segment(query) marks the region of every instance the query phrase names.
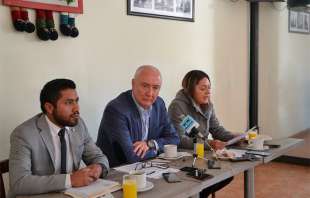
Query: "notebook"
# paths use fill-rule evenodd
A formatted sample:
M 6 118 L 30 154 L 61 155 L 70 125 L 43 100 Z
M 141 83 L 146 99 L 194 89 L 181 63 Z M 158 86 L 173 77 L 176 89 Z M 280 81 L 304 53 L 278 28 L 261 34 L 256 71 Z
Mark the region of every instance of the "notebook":
M 70 188 L 64 191 L 64 194 L 76 198 L 96 198 L 110 193 L 121 189 L 121 186 L 119 182 L 111 181 L 110 180 L 98 179 L 98 180 L 88 186 L 74 188 Z

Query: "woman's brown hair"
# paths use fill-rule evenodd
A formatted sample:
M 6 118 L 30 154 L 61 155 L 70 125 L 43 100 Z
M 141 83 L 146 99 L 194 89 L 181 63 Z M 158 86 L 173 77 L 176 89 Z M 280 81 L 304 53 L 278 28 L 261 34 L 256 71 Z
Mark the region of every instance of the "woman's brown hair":
M 189 94 L 192 98 L 194 94 L 195 85 L 196 86 L 199 82 L 199 81 L 203 79 L 203 78 L 207 78 L 209 81 L 210 83 L 210 79 L 208 75 L 204 72 L 200 70 L 191 70 L 185 75 L 182 81 L 182 86 L 185 92 Z

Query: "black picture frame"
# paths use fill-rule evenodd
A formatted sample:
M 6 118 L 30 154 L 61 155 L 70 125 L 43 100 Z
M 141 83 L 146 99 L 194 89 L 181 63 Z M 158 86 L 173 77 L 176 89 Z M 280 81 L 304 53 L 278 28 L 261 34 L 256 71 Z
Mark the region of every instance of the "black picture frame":
M 194 22 L 195 0 L 127 0 L 127 14 L 129 15 L 149 17 L 167 19 L 183 21 Z
M 310 13 L 305 11 L 301 11 L 289 10 L 288 17 L 288 31 L 293 33 L 310 34 Z

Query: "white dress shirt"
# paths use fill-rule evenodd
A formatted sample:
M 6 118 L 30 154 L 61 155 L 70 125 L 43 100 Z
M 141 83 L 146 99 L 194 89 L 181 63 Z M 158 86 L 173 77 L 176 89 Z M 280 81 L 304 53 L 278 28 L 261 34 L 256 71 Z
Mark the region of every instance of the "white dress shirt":
M 134 96 L 132 92 L 132 97 L 138 109 L 138 113 L 139 112 L 142 125 L 142 141 L 147 141 L 148 139 L 149 128 L 150 118 L 152 110 L 152 106 L 151 105 L 148 109 L 144 109 L 143 107 L 139 105 Z M 155 151 L 157 155 L 159 148 L 158 144 L 156 140 L 154 140 L 155 146 Z
M 45 116 L 46 119 L 51 133 L 54 147 L 54 151 L 55 157 L 54 155 L 55 163 L 55 174 L 60 174 L 61 164 L 61 146 L 60 139 L 58 135 L 58 134 L 61 129 L 62 128 L 60 128 L 52 122 L 51 122 L 47 116 Z M 70 174 L 68 173 L 71 173 L 73 169 L 73 164 L 72 153 L 68 136 L 68 131 L 70 131 L 70 129 L 69 127 L 65 127 L 65 137 L 67 148 L 67 158 L 66 165 L 67 165 L 66 169 L 68 174 L 66 174 L 66 180 L 65 184 L 66 188 L 70 188 L 71 186 Z

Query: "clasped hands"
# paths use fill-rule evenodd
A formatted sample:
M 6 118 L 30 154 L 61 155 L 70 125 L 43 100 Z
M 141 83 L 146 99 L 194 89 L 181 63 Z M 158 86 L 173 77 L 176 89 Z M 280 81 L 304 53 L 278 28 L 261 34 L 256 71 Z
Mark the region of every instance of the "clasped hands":
M 100 176 L 103 170 L 102 169 L 101 165 L 97 164 L 93 164 L 74 172 L 70 175 L 71 183 L 72 187 L 79 187 L 86 186 L 97 180 Z
M 149 149 L 148 145 L 147 145 L 146 141 L 136 141 L 133 145 L 133 150 L 135 154 L 141 158 L 145 158 L 144 157 L 146 153 Z

